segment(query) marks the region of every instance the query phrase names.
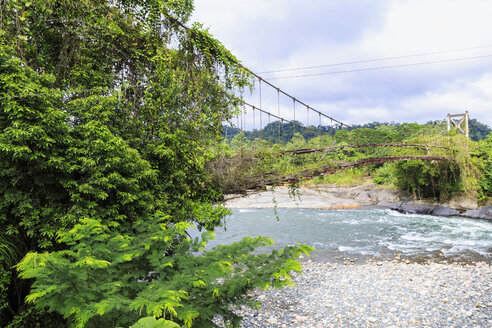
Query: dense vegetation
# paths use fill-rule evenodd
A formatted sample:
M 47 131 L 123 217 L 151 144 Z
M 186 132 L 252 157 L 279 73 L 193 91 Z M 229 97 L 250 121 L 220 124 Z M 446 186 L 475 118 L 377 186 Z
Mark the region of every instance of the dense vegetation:
M 228 211 L 214 204 L 222 193 L 242 187 L 251 175 L 288 174 L 335 161 L 347 161 L 374 155 L 398 154 L 402 150 L 376 149 L 334 150 L 320 160 L 320 154 L 278 156 L 279 151 L 304 147 L 401 141 L 453 146 L 457 162 L 435 163 L 410 162 L 370 167 L 362 172 L 380 183 L 391 181 L 418 195 L 442 198 L 458 192 L 474 193 L 484 202 L 492 195 L 492 136 L 477 144 L 454 135 L 451 139 L 437 137 L 436 126 L 412 124 L 367 126 L 350 131 L 325 127 L 322 135 L 309 133 L 298 124 L 294 138 L 294 127 L 269 125 L 265 130 L 243 134 L 231 130 L 230 137 L 221 143 L 222 122 L 229 120 L 237 113 L 240 100 L 235 96 L 252 85 L 249 77 L 232 54 L 197 24 L 189 28 L 185 27 L 193 9 L 192 0 L 9 0 L 0 3 L 0 327 L 213 327 L 216 319 L 237 326 L 240 319 L 232 311 L 234 306 L 253 302 L 246 293 L 255 287 L 282 286 L 290 282 L 290 271 L 300 271 L 300 265 L 294 260 L 300 252 L 309 252 L 310 248 L 300 245 L 267 254 L 255 255 L 256 248 L 272 244 L 269 239 L 258 237 L 210 250 L 203 248 Z M 191 240 L 185 231 L 192 225 L 205 231 L 201 239 Z
M 0 3 L 0 327 L 178 327 L 211 327 L 213 317 L 237 325 L 239 319 L 232 311 L 232 306 L 250 301 L 245 294 L 254 287 L 279 286 L 290 283 L 289 271 L 301 269 L 293 258 L 309 249 L 300 245 L 264 255 L 252 255 L 253 249 L 272 243 L 264 238 L 246 239 L 239 243 L 203 252 L 204 242 L 212 236 L 206 233 L 202 240 L 190 240 L 185 231 L 192 225 L 210 230 L 219 225 L 227 210 L 213 204 L 219 196 L 204 165 L 211 157 L 210 149 L 220 133 L 222 121 L 231 117 L 238 103 L 235 92 L 251 86 L 248 75 L 229 52 L 198 25 L 188 28 L 183 25 L 192 14 L 192 0 L 80 0 L 11 0 Z
M 267 125 L 263 130 L 240 132 L 231 138 L 235 131 L 227 129 L 227 137 L 220 152 L 229 155 L 217 159 L 210 165 L 215 175 L 215 181 L 226 192 L 236 192 L 245 187 L 255 185 L 251 180 L 262 181 L 273 177 L 297 176 L 302 180 L 301 172 L 313 171 L 322 166 L 336 166 L 340 163 L 352 162 L 366 158 L 386 156 L 421 155 L 432 155 L 454 159 L 450 161 L 425 161 L 415 160 L 373 165 L 362 168 L 354 168 L 343 172 L 314 179 L 314 183 L 360 184 L 369 179 L 378 184 L 390 184 L 410 193 L 419 198 L 432 198 L 445 201 L 455 195 L 464 195 L 476 199 L 481 203 L 487 202 L 491 195 L 490 162 L 492 155 L 490 148 L 491 137 L 476 142 L 454 133 L 448 137 L 445 124 L 437 122 L 432 122 L 422 125 L 416 123 L 386 124 L 375 122 L 349 130 L 336 127 L 332 130 L 328 128 L 314 136 L 315 129 L 304 129 L 299 122 L 294 136 L 293 127 L 285 123 L 279 131 L 278 121 L 273 128 Z M 399 143 L 416 144 L 443 147 L 439 148 L 424 147 L 418 148 L 377 147 L 334 149 L 324 153 L 312 153 L 303 155 L 279 154 L 283 151 L 302 148 L 318 148 L 349 145 L 380 144 Z

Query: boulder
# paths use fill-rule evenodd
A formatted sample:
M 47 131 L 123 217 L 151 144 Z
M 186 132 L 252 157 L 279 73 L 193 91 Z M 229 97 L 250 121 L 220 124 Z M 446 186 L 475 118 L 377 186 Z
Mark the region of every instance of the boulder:
M 362 202 L 370 202 L 371 200 L 371 198 L 369 194 L 365 191 L 360 191 L 354 199 Z
M 383 200 L 379 202 L 378 205 L 384 207 L 394 210 L 398 210 L 401 205 L 401 202 L 391 202 L 387 200 Z
M 479 218 L 488 220 L 492 220 L 492 205 L 488 205 L 483 207 L 480 209 L 480 214 Z
M 481 212 L 481 210 L 477 209 L 473 209 L 475 210 L 467 210 L 464 212 L 459 215 L 461 216 L 471 218 L 480 218 Z
M 432 212 L 431 214 L 437 216 L 455 216 L 459 214 L 459 212 L 455 209 L 454 209 L 447 207 L 441 206 L 437 206 Z
M 418 214 L 431 214 L 436 207 L 436 205 L 428 204 L 422 204 L 414 202 L 408 202 L 403 204 L 402 204 L 399 210 L 405 213 Z
M 400 194 L 399 192 L 395 190 L 385 189 L 373 189 L 369 194 L 370 197 L 374 200 L 378 202 L 387 201 L 391 201 L 395 202 L 400 200 Z

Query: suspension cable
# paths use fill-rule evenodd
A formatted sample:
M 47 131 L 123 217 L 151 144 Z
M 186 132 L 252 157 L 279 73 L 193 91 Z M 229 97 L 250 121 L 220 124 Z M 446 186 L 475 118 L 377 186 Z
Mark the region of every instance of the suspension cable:
M 296 100 L 297 99 L 293 98 L 293 105 L 294 113 L 293 128 L 293 137 L 295 137 L 295 126 L 296 114 L 295 116 L 296 112 L 296 108 L 295 103 L 296 105 Z
M 265 110 L 260 109 L 257 107 L 244 101 L 243 100 L 243 104 L 249 107 L 254 110 L 258 111 L 258 112 L 266 114 L 278 119 L 282 121 L 282 123 L 285 122 L 289 124 L 290 125 L 294 125 L 295 122 L 281 117 L 274 114 Z M 315 128 L 313 129 L 319 132 L 319 133 L 324 135 L 329 134 L 329 132 L 325 132 Z M 308 128 L 311 129 L 313 128 Z
M 259 79 L 259 108 L 262 109 L 262 80 L 260 76 Z M 262 139 L 262 113 L 260 110 L 260 124 L 259 135 L 259 139 Z
M 241 64 L 242 63 L 236 62 L 237 66 L 241 68 L 247 72 L 255 77 L 260 79 L 266 83 L 266 84 L 282 93 L 288 97 L 295 99 L 294 97 L 282 90 L 281 90 L 270 82 L 265 80 L 260 76 Z M 190 29 L 190 28 L 180 21 L 170 15 L 166 15 L 166 17 L 187 31 L 191 30 Z M 334 120 L 342 126 L 346 126 L 350 131 L 351 127 L 351 126 L 337 120 L 336 120 L 329 116 L 311 107 L 310 107 L 312 110 L 326 117 Z M 309 106 L 301 101 L 297 100 L 300 104 Z
M 330 131 L 331 129 L 330 134 L 333 140 L 333 119 L 331 119 L 330 122 Z
M 255 108 L 253 105 L 252 109 L 253 113 L 253 131 L 254 131 L 256 130 L 255 125 Z
M 277 97 L 278 113 L 278 117 L 280 117 L 280 93 L 278 87 L 277 90 Z M 281 121 L 279 121 L 278 128 L 278 134 L 279 146 L 281 142 L 281 125 L 283 124 L 283 120 Z
M 307 112 L 307 122 L 306 126 L 309 127 L 309 108 L 310 107 L 306 106 Z M 307 137 L 307 142 L 309 142 L 309 130 L 308 128 Z
M 261 140 L 262 138 L 262 128 L 263 130 L 262 123 L 262 112 L 261 110 L 259 114 L 260 116 L 259 118 L 260 122 L 259 137 Z

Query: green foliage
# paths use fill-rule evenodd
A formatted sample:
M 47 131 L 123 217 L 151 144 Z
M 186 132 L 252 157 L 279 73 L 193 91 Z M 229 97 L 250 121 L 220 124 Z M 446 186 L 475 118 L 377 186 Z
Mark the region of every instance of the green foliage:
M 430 121 L 423 125 L 415 123 L 392 123 L 374 122 L 361 125 L 352 125 L 352 130 L 350 131 L 345 127 L 339 125 L 327 126 L 306 126 L 302 122 L 296 121 L 296 133 L 301 134 L 307 141 L 323 135 L 330 136 L 337 136 L 337 142 L 346 142 L 355 144 L 370 143 L 380 143 L 401 141 L 419 136 L 430 135 L 440 135 L 447 134 L 445 122 L 436 121 Z M 274 143 L 286 144 L 294 137 L 294 125 L 291 123 L 283 123 L 278 121 L 274 121 L 261 128 L 242 132 L 244 136 L 247 140 L 253 140 L 259 138 Z M 482 140 L 490 133 L 491 129 L 486 125 L 479 122 L 473 118 L 470 122 L 470 131 L 471 139 L 475 141 Z M 222 128 L 222 134 L 225 138 L 230 139 L 241 133 L 241 129 L 234 127 L 232 123 L 230 127 L 225 125 Z
M 368 177 L 372 177 L 375 184 L 389 184 L 410 192 L 419 197 L 430 197 L 444 200 L 461 193 L 473 198 L 478 196 L 481 202 L 488 196 L 490 188 L 487 177 L 480 178 L 484 175 L 487 150 L 485 141 L 478 151 L 477 144 L 461 135 L 455 134 L 448 136 L 444 124 L 437 122 L 430 122 L 424 125 L 414 123 L 394 124 L 382 124 L 375 122 L 350 130 L 337 128 L 334 136 L 326 135 L 306 139 L 303 128 L 283 144 L 273 139 L 274 144 L 266 142 L 276 131 L 268 126 L 262 131 L 249 131 L 250 135 L 263 135 L 267 140 L 247 141 L 247 132 L 240 138 L 236 134 L 229 146 L 229 158 L 250 158 L 246 165 L 242 165 L 241 170 L 234 171 L 234 160 L 222 161 L 229 163 L 227 180 L 233 181 L 240 176 L 240 181 L 270 179 L 274 181 L 277 177 L 299 177 L 298 173 L 307 172 L 314 172 L 321 167 L 329 170 L 330 166 L 336 168 L 339 163 L 353 162 L 367 158 L 390 157 L 413 155 L 430 155 L 450 158 L 450 161 L 414 161 L 381 164 L 346 170 L 314 179 L 313 183 L 326 183 L 349 186 L 365 183 Z M 347 145 L 386 144 L 394 144 L 403 143 L 424 145 L 420 147 L 380 147 L 376 146 L 357 148 L 332 149 L 323 153 L 318 152 L 300 155 L 293 155 L 282 151 L 307 148 L 341 147 Z M 239 191 L 229 187 L 223 191 Z M 237 189 L 248 184 L 236 184 Z M 218 186 L 222 185 L 220 179 L 216 179 Z M 219 172 L 212 170 L 217 178 Z
M 450 161 L 419 161 L 413 160 L 388 164 L 385 164 L 377 173 L 374 181 L 382 183 L 389 182 L 402 189 L 412 193 L 419 198 L 435 198 L 441 200 L 446 200 L 453 196 L 460 193 L 476 199 L 479 186 L 479 181 L 481 174 L 481 160 L 477 155 L 477 144 L 462 135 L 456 135 L 448 137 L 433 135 L 413 138 L 407 141 L 411 143 L 428 144 L 433 143 L 442 146 L 448 147 L 451 151 L 443 149 L 442 156 L 454 159 Z
M 480 157 L 482 166 L 480 170 L 484 173 L 480 180 L 479 197 L 479 201 L 484 202 L 488 199 L 492 197 L 492 134 L 489 134 L 487 138 L 479 144 L 478 156 Z
M 136 322 L 134 325 L 130 326 L 130 328 L 178 328 L 181 327 L 177 324 L 171 321 L 161 318 L 157 320 L 153 317 L 144 317 Z
M 69 231 L 59 233 L 59 242 L 68 245 L 69 249 L 48 253 L 29 252 L 17 266 L 22 278 L 36 278 L 27 301 L 35 303 L 38 308 L 59 312 L 76 327 L 105 327 L 128 326 L 143 315 L 166 319 L 190 327 L 211 327 L 214 316 L 220 315 L 228 322 L 237 323 L 239 319 L 231 310 L 231 305 L 245 304 L 252 301 L 242 296 L 255 287 L 279 287 L 291 283 L 290 271 L 301 271 L 299 263 L 293 259 L 303 252 L 308 253 L 312 249 L 305 246 L 290 247 L 270 254 L 252 255 L 252 251 L 259 247 L 271 245 L 273 241 L 261 237 L 244 239 L 240 242 L 206 251 L 197 257 L 196 252 L 202 251 L 206 241 L 212 237 L 208 231 L 200 239 L 191 240 L 184 237 L 189 224 L 181 223 L 170 226 L 168 218 L 159 213 L 154 216 L 137 220 L 125 234 L 115 223 L 107 225 L 96 219 L 82 219 Z M 163 321 L 164 328 L 172 325 Z
M 219 137 L 222 122 L 231 118 L 238 106 L 237 94 L 251 85 L 248 75 L 231 53 L 198 24 L 186 29 L 183 25 L 192 14 L 192 0 L 91 0 L 75 1 L 13 0 L 0 4 L 0 227 L 0 326 L 20 327 L 45 326 L 100 326 L 131 325 L 143 317 L 155 317 L 157 325 L 169 325 L 168 319 L 187 325 L 207 326 L 214 315 L 221 314 L 226 320 L 237 323 L 239 318 L 231 314 L 229 305 L 243 303 L 245 292 L 256 286 L 281 286 L 289 280 L 288 271 L 300 268 L 291 258 L 303 247 L 296 247 L 268 255 L 251 255 L 252 249 L 270 243 L 264 239 L 249 239 L 235 245 L 197 255 L 202 242 L 186 240 L 184 230 L 191 222 L 198 227 L 213 230 L 227 213 L 224 207 L 213 205 L 220 197 L 205 166 Z M 20 261 L 23 279 L 18 277 L 14 266 Z M 150 318 L 139 325 L 153 324 Z
M 418 198 L 427 198 L 446 199 L 461 190 L 460 179 L 460 174 L 458 165 L 454 162 L 440 162 L 432 163 L 414 160 L 394 163 L 392 173 L 395 178 L 394 184 L 404 190 L 411 192 Z
M 488 126 L 487 125 L 482 123 L 475 119 L 471 119 L 469 122 L 470 126 L 470 131 L 469 133 L 471 137 L 471 139 L 475 141 L 484 140 L 489 136 L 492 131 L 492 129 Z
M 394 164 L 390 163 L 386 163 L 383 165 L 378 169 L 377 170 L 373 179 L 374 183 L 381 185 L 386 184 L 392 184 L 394 180 Z
M 352 168 L 354 169 L 349 169 L 338 172 L 337 173 L 320 177 L 315 180 L 314 183 L 323 183 L 334 184 L 341 187 L 351 187 L 360 185 L 365 183 L 364 179 L 368 176 L 367 170 L 363 168 Z

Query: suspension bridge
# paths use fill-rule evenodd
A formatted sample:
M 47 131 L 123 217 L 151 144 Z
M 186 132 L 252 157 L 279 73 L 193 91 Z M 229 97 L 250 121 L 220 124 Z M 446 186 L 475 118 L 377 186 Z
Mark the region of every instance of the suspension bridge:
M 444 132 L 441 136 L 430 138 L 422 138 L 426 143 L 395 142 L 391 139 L 383 141 L 371 135 L 363 136 L 368 133 L 367 129 L 353 129 L 352 126 L 320 111 L 293 96 L 247 69 L 256 79 L 257 98 L 243 99 L 240 112 L 234 117 L 224 129 L 225 139 L 230 140 L 234 135 L 239 141 L 240 152 L 231 157 L 223 157 L 211 165 L 225 180 L 229 177 L 234 177 L 232 189 L 249 189 L 288 183 L 296 183 L 300 181 L 331 174 L 347 169 L 380 164 L 413 160 L 439 162 L 455 160 L 453 146 L 448 144 Z M 334 132 L 343 130 L 348 137 L 341 141 Z M 270 89 L 270 97 L 265 101 L 266 88 Z M 244 135 L 248 133 L 253 136 L 248 141 Z M 249 173 L 240 175 L 238 171 Z M 450 127 L 448 118 L 448 132 Z M 300 140 L 297 144 L 296 137 Z

